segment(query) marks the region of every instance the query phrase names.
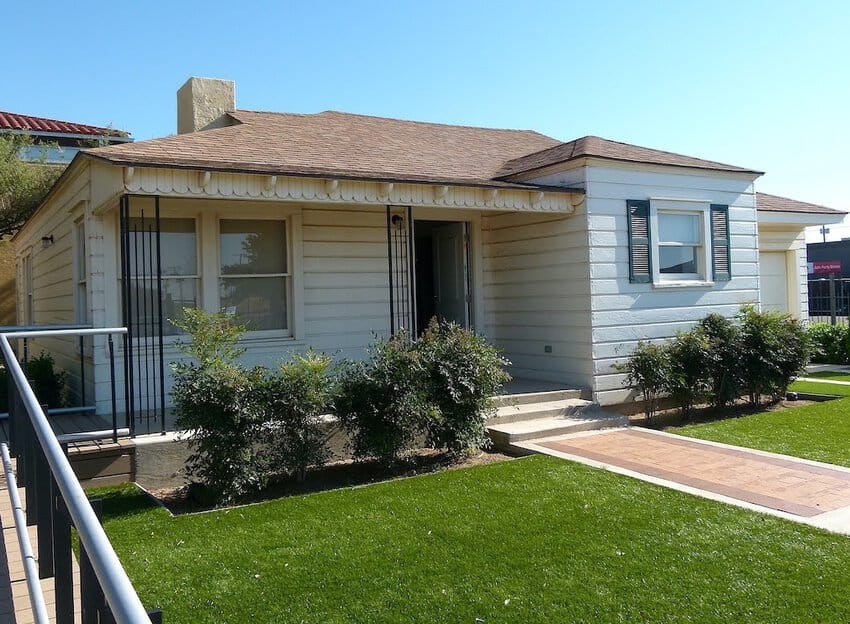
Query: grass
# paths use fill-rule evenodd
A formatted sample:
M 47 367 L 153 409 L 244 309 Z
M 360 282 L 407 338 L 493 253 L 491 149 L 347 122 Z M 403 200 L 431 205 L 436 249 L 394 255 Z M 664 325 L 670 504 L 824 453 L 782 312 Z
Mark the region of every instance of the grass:
M 671 433 L 790 455 L 803 458 L 846 466 L 850 466 L 850 398 L 823 402 L 794 409 L 760 413 L 747 416 L 668 429 Z M 788 390 L 803 393 L 850 397 L 850 388 L 844 385 L 814 382 L 797 381 Z
M 823 371 L 819 372 L 810 372 L 805 374 L 805 377 L 817 378 L 827 380 L 847 382 L 850 382 L 850 374 L 844 373 L 839 373 L 831 371 Z
M 242 508 L 174 518 L 130 486 L 105 492 L 106 528 L 146 605 L 163 608 L 168 623 L 334 623 L 456 622 L 473 624 L 567 622 L 847 622 L 850 618 L 850 539 L 550 457 L 536 457 L 363 487 L 289 498 Z

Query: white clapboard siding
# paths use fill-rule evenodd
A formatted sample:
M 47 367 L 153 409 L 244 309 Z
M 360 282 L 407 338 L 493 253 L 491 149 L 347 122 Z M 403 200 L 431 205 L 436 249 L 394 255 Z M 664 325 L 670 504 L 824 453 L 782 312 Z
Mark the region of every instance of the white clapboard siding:
M 485 332 L 489 339 L 502 349 L 512 364 L 511 371 L 514 376 L 554 381 L 572 385 L 587 385 L 590 360 L 590 299 L 588 290 L 587 237 L 584 228 L 584 214 L 579 212 L 569 216 L 507 214 L 482 217 L 482 256 Z
M 51 200 L 52 210 L 44 210 L 35 215 L 15 239 L 19 267 L 21 257 L 25 254 L 31 254 L 33 289 L 33 322 L 38 325 L 74 324 L 76 316 L 74 306 L 74 222 L 84 215 L 89 197 L 90 183 L 87 169 L 83 167 L 82 171 L 72 177 Z M 29 357 L 38 356 L 42 350 L 53 357 L 56 369 L 67 372 L 72 402 L 81 395 L 81 364 L 77 339 L 70 338 L 29 340 Z M 89 398 L 93 389 L 93 369 L 91 360 L 88 356 L 84 361 L 87 386 L 86 392 Z M 18 318 L 22 323 L 24 285 L 19 288 Z M 53 243 L 45 247 L 42 243 L 42 237 L 53 237 Z
M 692 327 L 694 323 L 712 312 L 733 317 L 742 305 L 758 302 L 758 240 L 752 181 L 746 176 L 685 172 L 679 173 L 649 168 L 592 166 L 587 169 L 587 205 L 589 237 L 590 286 L 592 294 L 591 318 L 593 334 L 591 373 L 594 398 L 602 404 L 620 403 L 634 395 L 624 385 L 625 377 L 615 366 L 624 362 L 639 340 L 664 340 Z M 695 288 L 660 288 L 650 284 L 633 284 L 629 282 L 628 255 L 628 226 L 626 216 L 626 199 L 671 198 L 709 202 L 729 205 L 732 280 Z

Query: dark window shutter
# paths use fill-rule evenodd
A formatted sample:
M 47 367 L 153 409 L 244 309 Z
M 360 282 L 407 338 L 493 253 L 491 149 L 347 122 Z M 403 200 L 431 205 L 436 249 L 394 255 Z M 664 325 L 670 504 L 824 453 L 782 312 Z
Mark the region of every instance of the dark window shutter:
M 628 217 L 629 255 L 630 283 L 645 283 L 651 281 L 651 257 L 649 215 L 650 202 L 646 200 L 627 200 Z
M 730 240 L 728 206 L 713 204 L 710 206 L 711 214 L 712 260 L 713 277 L 715 281 L 729 281 L 731 276 Z

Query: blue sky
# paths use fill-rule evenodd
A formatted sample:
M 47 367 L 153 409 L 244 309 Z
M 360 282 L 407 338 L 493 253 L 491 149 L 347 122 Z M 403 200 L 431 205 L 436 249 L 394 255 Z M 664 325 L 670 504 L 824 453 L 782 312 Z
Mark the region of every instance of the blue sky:
M 484 1 L 308 2 L 197 1 L 161 2 L 16 2 L 4 9 L 4 51 L 13 58 L 3 69 L 0 110 L 116 127 L 130 131 L 138 141 L 176 132 L 175 90 L 192 74 L 236 80 L 239 108 L 293 112 L 316 112 L 329 109 L 418 120 L 498 127 L 531 128 L 563 140 L 591 134 L 767 171 L 757 189 L 850 210 L 850 2 L 602 1 L 587 2 Z M 833 229 L 833 238 L 850 235 L 848 226 Z

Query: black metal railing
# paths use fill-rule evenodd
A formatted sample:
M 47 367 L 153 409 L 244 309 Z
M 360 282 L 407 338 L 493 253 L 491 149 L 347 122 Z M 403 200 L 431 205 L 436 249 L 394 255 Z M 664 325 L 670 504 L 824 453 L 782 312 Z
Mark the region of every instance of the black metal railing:
M 21 367 L 10 341 L 26 335 L 31 338 L 46 335 L 125 335 L 125 328 L 110 328 L 20 332 L 0 334 L 0 352 L 8 373 L 9 425 L 9 444 L 0 444 L 7 476 L 12 473 L 12 457 L 16 458 L 17 484 L 13 476 L 8 484 L 15 514 L 19 541 L 23 555 L 34 620 L 38 624 L 47 623 L 47 609 L 38 579 L 53 577 L 55 590 L 55 623 L 70 624 L 74 622 L 75 602 L 73 572 L 72 527 L 78 532 L 80 546 L 80 605 L 83 623 L 154 624 L 163 620 L 161 612 L 148 613 L 143 606 L 102 527 L 98 503 L 88 500 L 69 462 L 67 442 L 63 443 L 53 431 L 47 417 Z M 39 556 L 36 564 L 26 530 L 21 530 L 20 522 L 35 527 Z M 25 490 L 25 512 L 19 500 L 15 500 L 18 484 Z
M 0 334 L 4 334 L 11 343 L 15 345 L 18 359 L 26 367 L 30 359 L 30 343 L 35 338 L 72 339 L 78 341 L 79 383 L 79 405 L 70 407 L 61 407 L 51 406 L 49 412 L 52 417 L 86 414 L 93 415 L 97 412 L 94 396 L 90 397 L 94 403 L 88 404 L 86 371 L 88 364 L 87 360 L 86 335 L 79 332 L 93 329 L 92 325 L 34 325 L 30 326 L 12 326 L 0 327 Z M 125 412 L 124 427 L 119 427 L 117 405 L 114 340 L 112 334 L 108 334 L 106 344 L 110 370 L 111 416 L 111 435 L 113 442 L 117 442 L 119 436 L 128 434 L 128 430 L 132 430 L 129 413 Z M 104 431 L 87 432 L 92 440 L 97 438 L 93 434 L 98 433 L 100 439 L 107 438 Z M 0 413 L 0 421 L 9 419 L 9 413 Z M 93 347 L 89 353 L 93 354 Z M 126 387 L 126 378 L 123 383 Z
M 831 276 L 808 280 L 809 319 L 814 322 L 827 322 L 834 325 L 847 323 L 850 316 L 850 279 Z

